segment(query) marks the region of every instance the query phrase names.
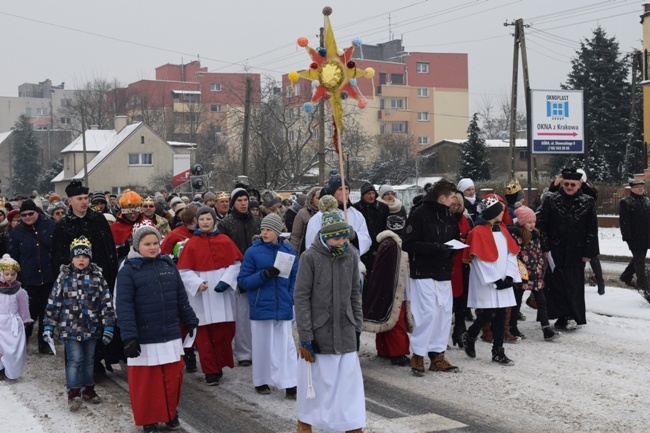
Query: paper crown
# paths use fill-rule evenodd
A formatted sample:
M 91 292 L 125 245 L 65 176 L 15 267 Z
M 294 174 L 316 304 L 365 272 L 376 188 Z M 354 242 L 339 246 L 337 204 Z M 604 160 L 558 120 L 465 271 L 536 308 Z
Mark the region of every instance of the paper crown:
M 494 196 L 490 196 L 490 197 L 483 201 L 483 209 L 487 209 L 494 205 L 501 202 Z
M 221 191 L 216 193 L 216 200 L 225 199 L 230 199 L 230 195 L 229 193 L 224 191 Z
M 143 197 L 142 203 L 151 203 L 155 204 L 156 200 L 155 198 L 149 195 L 144 198 Z
M 143 227 L 155 227 L 151 220 L 147 219 L 143 219 L 141 222 L 137 223 L 134 224 L 132 230 L 132 234 L 135 234 L 137 230 Z
M 4 254 L 0 260 L 0 270 L 13 270 L 17 272 L 21 271 L 20 270 L 20 266 L 19 263 L 15 260 L 8 254 Z
M 70 245 L 70 254 L 71 258 L 77 256 L 84 255 L 92 259 L 92 247 L 90 242 L 85 236 L 81 236 L 74 239 Z
M 142 201 L 142 197 L 134 191 L 126 190 L 122 196 L 119 201 L 119 205 L 123 213 L 132 213 L 139 212 Z
M 506 195 L 516 194 L 518 192 L 522 190 L 522 189 L 518 180 L 514 180 L 513 182 L 509 183 L 506 187 Z

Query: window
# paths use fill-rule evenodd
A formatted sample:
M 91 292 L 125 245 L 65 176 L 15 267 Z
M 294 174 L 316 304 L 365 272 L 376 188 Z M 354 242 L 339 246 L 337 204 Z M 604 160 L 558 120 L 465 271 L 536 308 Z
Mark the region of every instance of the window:
M 196 122 L 197 120 L 197 113 L 185 113 L 185 122 Z
M 129 165 L 152 165 L 152 153 L 129 153 L 128 155 Z
M 67 99 L 63 98 L 65 99 L 61 99 L 61 107 L 66 107 L 71 105 L 72 104 L 72 100 L 71 99 Z
M 176 124 L 179 124 L 181 119 L 181 118 L 180 114 L 175 114 L 175 118 L 174 120 Z
M 71 124 L 71 120 L 70 117 L 63 117 L 60 119 L 60 123 L 66 125 L 67 125 Z
M 26 107 L 26 111 L 25 113 L 27 117 L 31 117 L 32 115 L 32 108 L 30 107 Z
M 385 101 L 382 97 L 382 99 L 380 99 L 380 109 L 385 109 Z
M 291 98 L 291 97 L 295 96 L 294 90 L 294 86 L 292 85 L 290 85 L 285 88 L 285 94 L 287 98 Z
M 391 99 L 391 109 L 404 109 L 404 100 L 402 99 Z
M 294 87 L 294 96 L 300 96 L 300 86 L 299 84 L 295 86 Z
M 407 127 L 405 122 L 392 122 L 392 124 L 391 129 L 392 133 L 406 133 L 407 131 Z
M 36 113 L 37 111 L 37 116 L 45 116 L 47 115 L 47 111 L 46 108 L 37 108 Z
M 380 85 L 384 85 L 387 84 L 387 74 L 383 72 L 380 72 L 379 77 L 379 83 Z
M 420 97 L 428 97 L 429 95 L 429 89 L 427 88 L 418 88 L 417 91 L 417 96 Z
M 419 73 L 429 73 L 429 63 L 427 62 L 417 62 L 416 65 L 416 72 Z
M 391 74 L 391 83 L 394 85 L 403 85 L 404 83 L 404 78 L 403 74 Z
M 429 137 L 427 136 L 419 136 L 418 139 L 418 144 L 421 145 L 425 145 L 429 144 Z
M 429 121 L 429 113 L 427 112 L 418 112 L 418 121 Z
M 211 91 L 220 92 L 222 91 L 222 87 L 221 83 L 211 83 L 210 85 L 210 89 Z
M 145 143 L 145 138 L 143 134 L 141 137 L 141 139 L 140 143 L 143 144 Z
M 520 150 L 519 153 L 519 159 L 522 160 L 527 160 L 527 151 L 525 150 Z
M 222 105 L 220 104 L 211 104 L 210 108 L 211 110 L 211 112 L 221 112 L 222 110 Z

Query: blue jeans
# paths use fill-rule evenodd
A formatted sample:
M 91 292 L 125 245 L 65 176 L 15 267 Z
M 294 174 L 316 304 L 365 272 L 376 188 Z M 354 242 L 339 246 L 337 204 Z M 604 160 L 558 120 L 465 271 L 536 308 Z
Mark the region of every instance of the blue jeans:
M 92 338 L 87 340 L 81 341 L 70 339 L 64 339 L 64 343 L 66 351 L 66 383 L 67 389 L 75 387 L 80 387 L 94 383 L 93 377 L 94 363 L 94 355 L 97 338 Z

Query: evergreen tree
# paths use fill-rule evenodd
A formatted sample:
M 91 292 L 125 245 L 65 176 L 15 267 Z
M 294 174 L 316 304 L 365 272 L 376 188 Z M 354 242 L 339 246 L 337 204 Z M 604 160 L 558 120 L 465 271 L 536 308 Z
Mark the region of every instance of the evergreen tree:
M 39 177 L 39 181 L 37 190 L 44 194 L 48 191 L 53 190 L 53 186 L 50 181 L 59 174 L 63 170 L 64 166 L 62 157 L 51 162 L 50 168 L 44 171 Z
M 11 187 L 14 192 L 20 192 L 24 194 L 29 194 L 32 190 L 37 189 L 39 181 L 41 152 L 41 145 L 36 137 L 34 129 L 27 116 L 21 115 L 14 125 L 14 140 L 12 150 L 12 163 L 13 175 L 11 181 Z
M 478 125 L 478 114 L 474 113 L 468 128 L 468 141 L 461 144 L 461 158 L 458 178 L 470 178 L 475 181 L 490 180 L 490 165 L 487 156 L 487 151 L 485 141 L 481 136 L 481 131 Z
M 620 54 L 619 45 L 614 37 L 609 38 L 600 26 L 594 30 L 592 39 L 582 41 L 575 57 L 572 61 L 572 70 L 569 74 L 563 89 L 584 90 L 585 111 L 586 155 L 558 156 L 554 159 L 556 168 L 568 165 L 584 166 L 591 180 L 610 182 L 620 180 L 624 175 L 623 170 L 629 127 L 630 84 L 628 78 L 628 60 Z
M 623 176 L 631 177 L 637 173 L 642 173 L 647 166 L 647 159 L 644 148 L 643 131 L 643 92 L 641 87 L 638 83 L 642 81 L 642 53 L 636 50 L 631 56 L 632 62 L 636 62 L 634 70 L 637 77 L 634 77 L 633 82 L 636 88 L 631 88 L 631 92 L 634 92 L 633 105 L 631 108 L 627 146 L 623 171 Z

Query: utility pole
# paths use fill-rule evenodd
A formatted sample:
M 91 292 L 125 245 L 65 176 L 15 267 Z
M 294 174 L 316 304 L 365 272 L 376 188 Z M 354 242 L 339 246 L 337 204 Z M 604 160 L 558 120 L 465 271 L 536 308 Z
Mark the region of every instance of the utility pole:
M 513 71 L 512 77 L 511 90 L 510 118 L 509 133 L 509 143 L 510 165 L 510 170 L 509 179 L 515 179 L 515 154 L 516 132 L 516 118 L 517 110 L 518 88 L 518 75 L 519 53 L 520 24 L 521 19 L 520 19 L 511 24 L 515 26 L 514 33 Z M 506 23 L 503 25 L 512 25 Z
M 325 185 L 325 105 L 324 100 L 321 100 L 319 107 L 318 118 L 319 116 L 319 126 L 318 158 L 319 176 L 319 185 Z M 322 26 L 320 29 L 320 46 L 323 47 L 325 43 L 324 38 L 324 29 Z
M 252 101 L 252 79 L 247 76 L 246 81 L 245 108 L 244 113 L 243 138 L 242 147 L 242 160 L 241 175 L 247 175 L 248 161 L 249 137 L 250 136 L 249 131 L 250 116 Z
M 85 134 L 86 130 L 86 122 L 85 124 L 86 111 L 85 100 L 81 102 L 81 120 L 83 153 L 84 169 L 84 182 L 86 187 L 89 188 L 88 177 L 87 153 L 86 138 Z

